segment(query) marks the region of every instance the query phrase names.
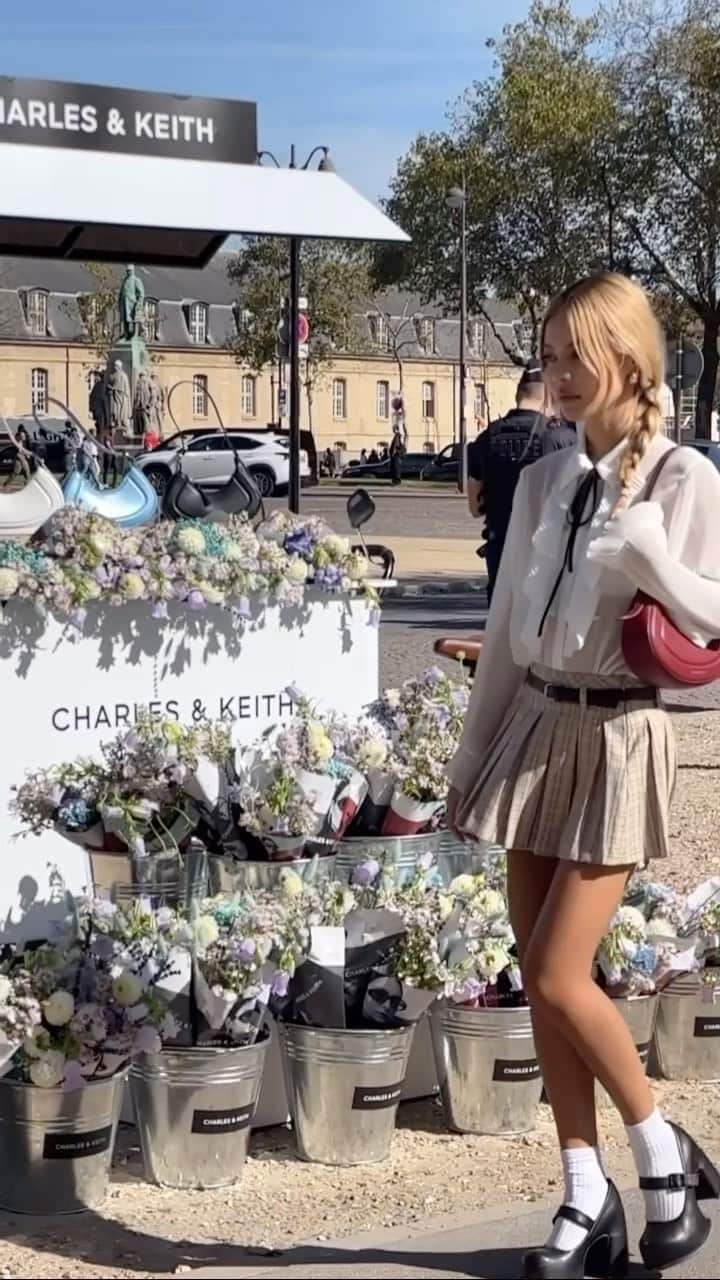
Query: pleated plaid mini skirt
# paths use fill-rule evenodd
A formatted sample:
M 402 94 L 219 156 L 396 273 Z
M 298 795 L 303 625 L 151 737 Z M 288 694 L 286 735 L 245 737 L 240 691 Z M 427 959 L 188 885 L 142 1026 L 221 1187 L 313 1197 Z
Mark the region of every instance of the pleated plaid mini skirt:
M 581 863 L 613 866 L 640 865 L 669 854 L 669 809 L 677 771 L 675 744 L 671 721 L 662 706 L 622 699 L 614 706 L 587 705 L 584 698 L 578 701 L 553 700 L 543 689 L 543 685 L 583 690 L 619 689 L 620 678 L 570 674 L 536 667 L 519 692 L 488 749 L 481 770 L 458 813 L 459 824 L 468 836 L 543 856 Z

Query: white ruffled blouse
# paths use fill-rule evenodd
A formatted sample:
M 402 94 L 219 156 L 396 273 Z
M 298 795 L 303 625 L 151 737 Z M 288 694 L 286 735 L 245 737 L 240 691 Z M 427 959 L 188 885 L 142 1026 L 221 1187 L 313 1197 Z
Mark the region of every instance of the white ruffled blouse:
M 664 465 L 649 502 L 642 496 L 662 454 L 674 446 L 663 436 L 655 436 L 633 477 L 630 504 L 616 519 L 611 516 L 621 491 L 619 468 L 625 441 L 594 464 L 586 452 L 583 426 L 579 426 L 577 447 L 556 452 L 525 469 L 521 475 L 460 747 L 447 772 L 460 792 L 472 783 L 485 750 L 499 728 L 530 666 L 605 677 L 617 676 L 619 684 L 636 682 L 624 662 L 621 645 L 621 620 L 639 589 L 663 604 L 679 628 L 698 644 L 720 636 L 720 474 L 700 452 L 686 447 Z M 583 482 L 588 496 L 568 559 L 571 507 Z

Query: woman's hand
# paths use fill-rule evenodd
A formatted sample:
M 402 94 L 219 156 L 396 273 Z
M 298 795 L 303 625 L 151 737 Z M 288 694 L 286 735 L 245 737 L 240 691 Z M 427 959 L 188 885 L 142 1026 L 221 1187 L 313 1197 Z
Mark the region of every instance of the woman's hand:
M 451 786 L 448 793 L 447 802 L 447 825 L 459 839 L 464 839 L 464 835 L 457 825 L 457 816 L 460 804 L 463 798 L 461 794 L 455 787 Z

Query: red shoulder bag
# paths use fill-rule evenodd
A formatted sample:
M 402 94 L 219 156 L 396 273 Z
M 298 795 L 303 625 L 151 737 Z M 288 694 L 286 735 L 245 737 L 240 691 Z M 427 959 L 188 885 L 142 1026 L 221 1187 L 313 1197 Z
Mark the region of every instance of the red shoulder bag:
M 643 683 L 653 687 L 670 689 L 706 685 L 720 679 L 720 640 L 715 640 L 706 648 L 696 644 L 686 637 L 669 617 L 662 606 L 640 591 L 636 596 L 630 611 L 624 616 L 622 630 L 622 653 L 627 666 Z M 663 455 L 651 476 L 645 499 L 650 499 L 665 464 L 674 451 L 670 449 Z

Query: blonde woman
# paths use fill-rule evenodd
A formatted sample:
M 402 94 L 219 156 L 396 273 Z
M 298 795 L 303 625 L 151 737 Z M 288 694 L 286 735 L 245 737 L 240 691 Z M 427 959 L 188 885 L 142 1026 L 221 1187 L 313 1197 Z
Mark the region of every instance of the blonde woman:
M 565 1177 L 565 1198 L 546 1245 L 525 1254 L 525 1277 L 623 1276 L 628 1262 L 626 1224 L 618 1192 L 606 1178 L 597 1147 L 594 1079 L 605 1085 L 623 1116 L 645 1197 L 647 1224 L 639 1246 L 646 1265 L 655 1271 L 676 1264 L 703 1244 L 711 1228 L 697 1201 L 720 1195 L 719 1173 L 691 1138 L 657 1111 L 627 1025 L 592 977 L 593 958 L 635 866 L 668 853 L 668 810 L 676 768 L 671 726 L 654 688 L 641 687 L 622 661 L 621 619 L 639 588 L 660 602 L 685 633 L 700 644 L 720 635 L 720 550 L 717 539 L 720 475 L 695 451 L 680 449 L 663 467 L 649 502 L 643 499 L 659 460 L 672 445 L 662 435 L 658 397 L 664 374 L 662 337 L 647 297 L 637 284 L 610 273 L 582 281 L 555 300 L 545 318 L 541 355 L 549 397 L 578 428 L 578 446 L 540 460 L 522 473 L 460 749 L 451 765 L 450 821 L 460 834 L 503 843 L 508 850 L 508 895 L 545 1084 L 555 1117 Z

